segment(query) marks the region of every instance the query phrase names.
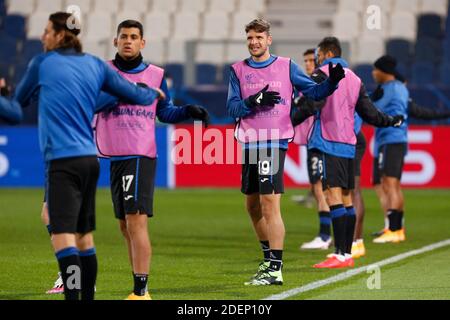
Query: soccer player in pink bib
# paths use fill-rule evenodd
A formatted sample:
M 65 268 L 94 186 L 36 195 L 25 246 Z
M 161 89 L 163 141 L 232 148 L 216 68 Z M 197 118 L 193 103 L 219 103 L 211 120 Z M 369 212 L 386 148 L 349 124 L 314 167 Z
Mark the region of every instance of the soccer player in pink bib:
M 294 89 L 314 100 L 320 100 L 333 93 L 341 79 L 345 77 L 342 66 L 330 66 L 328 78 L 320 84 L 313 82 L 291 59 L 272 55 L 269 50 L 272 40 L 269 22 L 257 18 L 246 26 L 247 44 L 251 57 L 232 66 L 227 107 L 229 115 L 237 120 L 236 137 L 243 146 L 245 158 L 242 168 L 242 193 L 246 195 L 246 206 L 264 254 L 264 260 L 260 263 L 257 273 L 245 284 L 250 285 L 283 285 L 282 268 L 282 257 L 284 244 L 285 230 L 280 208 L 281 195 L 284 191 L 283 178 L 283 167 L 288 144 L 294 138 L 294 130 L 291 120 L 291 107 Z
M 128 300 L 151 300 L 147 287 L 151 256 L 151 245 L 148 233 L 148 218 L 153 216 L 153 206 L 154 184 L 156 173 L 157 151 L 155 132 L 155 126 L 156 118 L 165 123 L 176 123 L 193 118 L 202 121 L 207 125 L 209 118 L 208 112 L 200 106 L 190 105 L 179 107 L 173 105 L 164 76 L 164 70 L 151 64 L 144 63 L 141 51 L 146 43 L 144 39 L 143 26 L 139 21 L 127 20 L 118 25 L 117 37 L 113 42 L 118 51 L 114 60 L 107 63 L 124 78 L 140 85 L 160 89 L 164 94 L 165 98 L 145 108 L 141 106 L 122 103 L 112 111 L 100 113 L 97 118 L 96 127 L 96 139 L 98 150 L 101 156 L 109 158 L 111 162 L 110 170 L 111 174 L 111 191 L 115 214 L 127 244 L 130 263 L 132 267 L 134 283 L 133 293 L 129 294 Z

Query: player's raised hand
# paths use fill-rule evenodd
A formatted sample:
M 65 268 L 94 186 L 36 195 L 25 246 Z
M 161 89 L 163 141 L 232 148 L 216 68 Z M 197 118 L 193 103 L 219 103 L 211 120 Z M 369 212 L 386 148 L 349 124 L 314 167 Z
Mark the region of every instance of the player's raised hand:
M 331 82 L 335 84 L 338 84 L 344 77 L 345 79 L 345 71 L 340 63 L 338 63 L 334 68 L 333 65 L 330 61 L 329 65 L 329 77 Z
M 196 120 L 201 120 L 206 128 L 208 127 L 210 120 L 209 114 L 207 110 L 204 108 L 200 106 L 194 105 L 188 105 L 187 107 L 186 105 L 190 117 Z
M 280 93 L 278 92 L 272 91 L 268 91 L 270 85 L 266 85 L 263 89 L 254 95 L 250 96 L 248 99 L 250 106 L 254 108 L 263 106 L 266 107 L 273 107 L 280 102 L 281 98 Z
M 166 100 L 167 96 L 166 98 L 166 95 L 161 89 L 157 88 L 153 88 L 154 90 L 158 92 L 159 96 L 158 99 L 161 100 Z

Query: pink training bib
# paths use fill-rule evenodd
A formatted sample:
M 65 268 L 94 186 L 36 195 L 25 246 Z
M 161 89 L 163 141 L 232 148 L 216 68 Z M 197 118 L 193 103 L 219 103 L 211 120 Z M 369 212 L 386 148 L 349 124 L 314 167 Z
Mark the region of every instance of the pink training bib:
M 110 157 L 133 156 L 143 156 L 156 159 L 157 153 L 155 134 L 155 128 L 156 110 L 158 99 L 150 106 L 142 106 L 121 104 L 113 110 L 100 113 L 97 117 L 96 128 L 96 140 L 97 146 L 100 156 Z M 153 88 L 160 88 L 164 74 L 164 70 L 155 66 L 150 65 L 142 72 L 135 74 L 129 74 L 121 71 L 115 67 L 111 61 L 108 64 L 127 80 L 137 83 L 144 83 Z
M 245 143 L 274 140 L 289 139 L 293 139 L 294 135 L 294 129 L 292 125 L 290 116 L 293 91 L 293 87 L 290 77 L 290 59 L 281 57 L 278 57 L 272 64 L 264 68 L 252 68 L 244 60 L 232 66 L 240 82 L 242 100 L 262 90 L 268 83 L 269 87 L 268 91 L 276 91 L 280 93 L 281 99 L 280 103 L 272 108 L 263 106 L 256 108 L 255 112 L 244 118 L 240 119 L 236 129 L 236 136 L 239 141 Z

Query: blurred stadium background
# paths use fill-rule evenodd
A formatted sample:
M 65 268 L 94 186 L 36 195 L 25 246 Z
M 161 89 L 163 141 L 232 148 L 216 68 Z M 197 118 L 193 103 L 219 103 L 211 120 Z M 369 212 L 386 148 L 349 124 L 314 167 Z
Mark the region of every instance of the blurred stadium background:
M 334 35 L 342 40 L 345 51 L 344 55 L 369 88 L 374 85 L 371 75 L 371 64 L 385 52 L 394 56 L 399 60 L 399 69 L 409 81 L 412 96 L 420 104 L 442 108 L 446 107 L 450 84 L 450 24 L 447 0 L 312 0 L 120 0 L 0 0 L 0 76 L 6 77 L 13 85 L 20 80 L 30 59 L 41 51 L 40 37 L 50 12 L 64 10 L 71 5 L 80 6 L 82 14 L 82 38 L 85 51 L 106 59 L 112 59 L 115 52 L 112 43 L 118 23 L 129 18 L 137 19 L 143 22 L 148 44 L 142 55 L 150 62 L 164 67 L 172 79 L 175 98 L 200 100 L 212 112 L 214 123 L 231 123 L 232 119 L 226 116 L 225 103 L 230 64 L 247 57 L 244 29 L 245 24 L 258 16 L 266 18 L 272 23 L 274 39 L 273 54 L 289 56 L 300 63 L 304 49 L 316 46 L 322 37 Z M 381 29 L 371 30 L 365 26 L 368 16 L 366 11 L 369 5 L 377 5 L 381 10 Z M 25 124 L 34 124 L 36 120 L 36 108 L 27 109 Z

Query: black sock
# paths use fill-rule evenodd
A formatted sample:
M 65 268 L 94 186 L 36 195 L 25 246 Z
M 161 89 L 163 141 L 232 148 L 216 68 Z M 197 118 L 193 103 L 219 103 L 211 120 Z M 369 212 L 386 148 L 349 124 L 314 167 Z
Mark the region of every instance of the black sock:
M 330 212 L 325 211 L 321 211 L 319 212 L 320 226 L 319 235 L 323 241 L 328 241 L 331 236 L 331 219 Z
M 403 211 L 399 211 L 399 228 L 402 229 L 404 228 L 404 213 Z
M 81 288 L 81 277 L 82 271 L 78 248 L 70 247 L 59 251 L 56 254 L 64 286 L 64 290 L 65 300 L 79 300 L 79 295 Z
M 394 209 L 390 209 L 388 212 L 389 226 L 390 231 L 397 231 L 401 229 L 403 214 L 399 211 Z
M 270 262 L 270 246 L 269 241 L 260 241 L 262 252 L 263 250 L 264 262 Z
M 80 253 L 80 258 L 82 270 L 81 285 L 81 300 L 94 300 L 95 290 L 95 286 L 97 274 L 97 260 L 95 248 L 94 248 L 81 252 Z
M 133 274 L 134 280 L 134 294 L 138 296 L 144 296 L 147 291 L 148 274 Z
M 282 258 L 283 250 L 270 250 L 270 264 L 269 268 L 274 271 L 278 271 L 281 270 L 282 266 Z
M 345 244 L 346 230 L 346 219 L 345 215 L 347 214 L 347 210 L 344 208 L 343 204 L 330 207 L 330 213 L 332 220 L 333 229 L 335 245 L 336 248 L 335 253 L 340 255 L 344 255 L 346 250 Z
M 356 222 L 356 215 L 355 210 L 353 206 L 346 208 L 347 212 L 346 217 L 346 254 L 351 254 L 351 250 L 354 237 L 355 228 Z

